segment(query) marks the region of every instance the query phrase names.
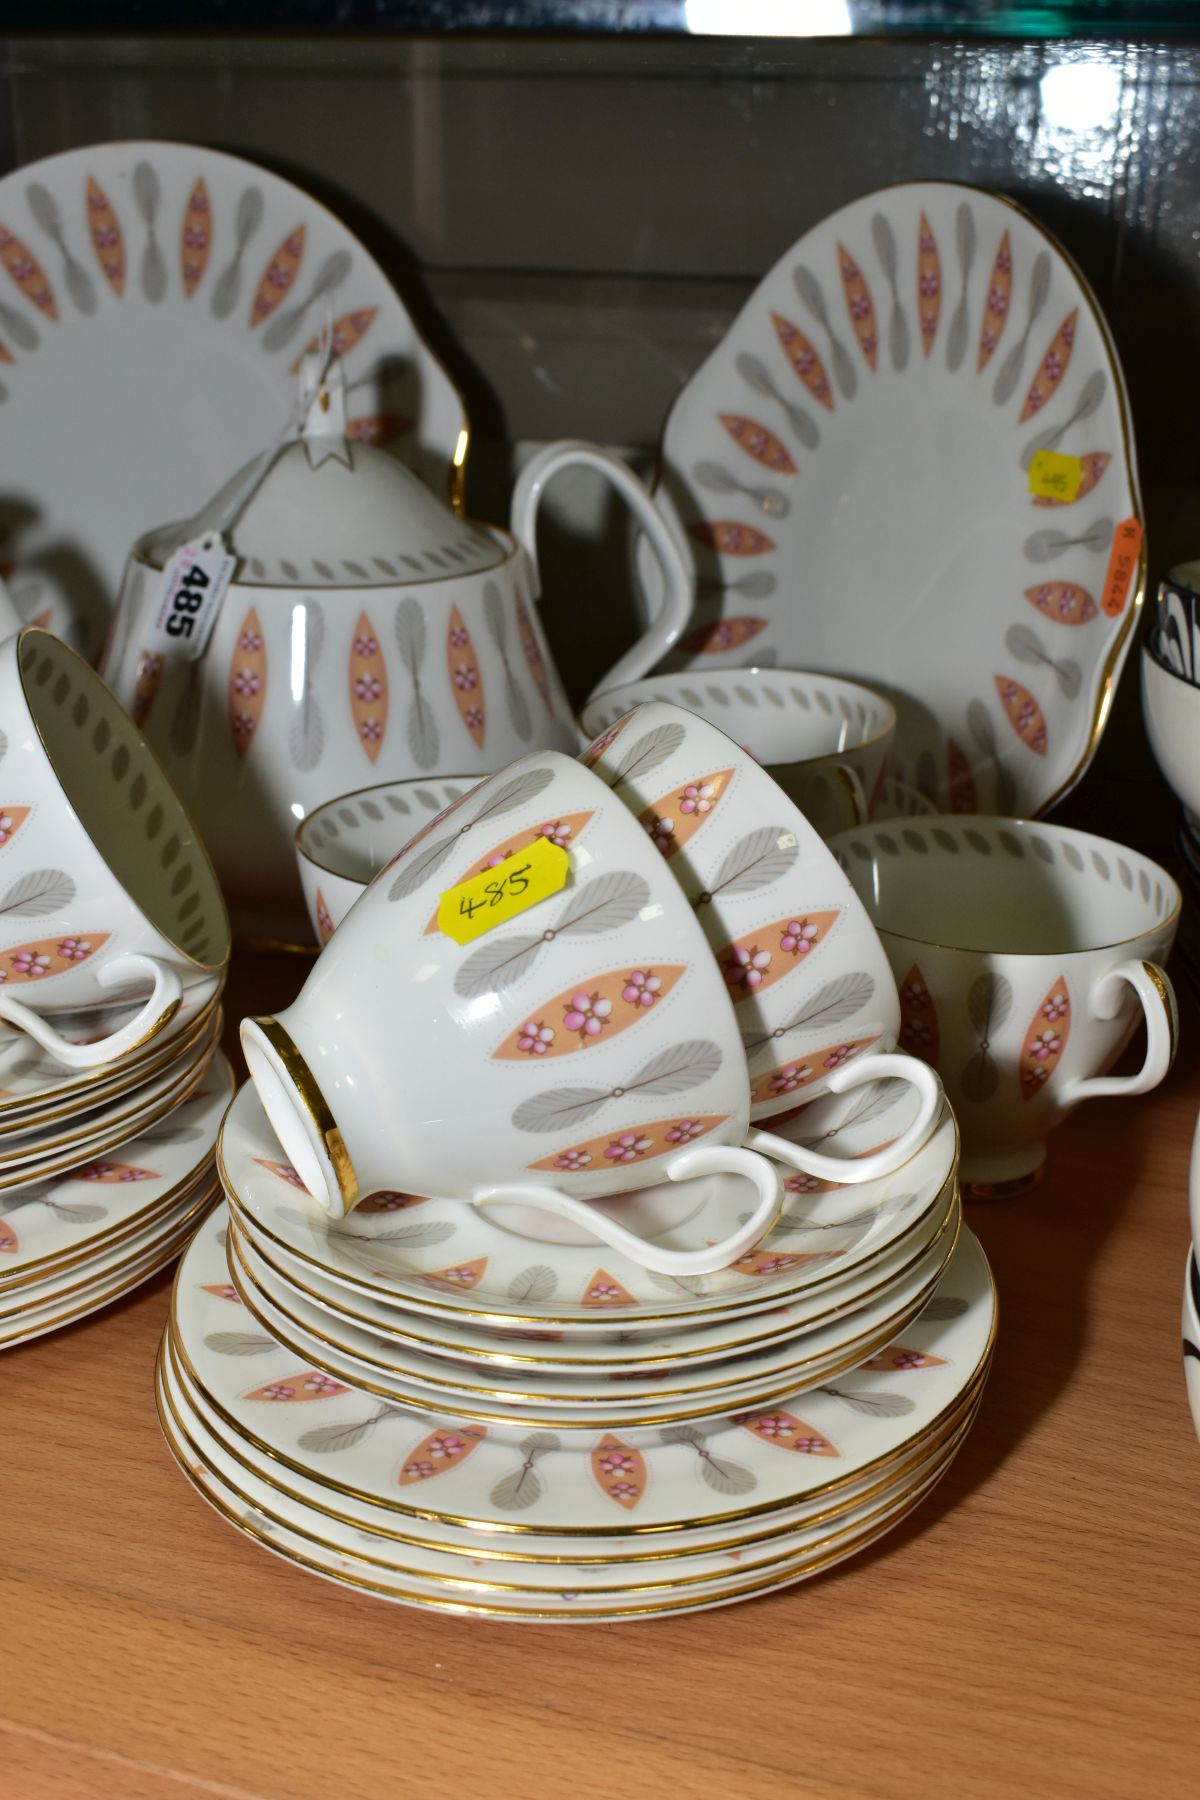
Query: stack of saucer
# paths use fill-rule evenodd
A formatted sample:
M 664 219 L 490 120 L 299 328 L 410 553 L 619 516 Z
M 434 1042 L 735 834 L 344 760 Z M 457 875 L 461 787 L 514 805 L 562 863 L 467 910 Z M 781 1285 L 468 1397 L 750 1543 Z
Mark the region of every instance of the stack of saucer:
M 897 1172 L 853 1187 L 791 1175 L 785 1212 L 767 1238 L 730 1267 L 702 1276 L 659 1276 L 603 1244 L 576 1241 L 551 1217 L 538 1236 L 529 1208 L 481 1210 L 455 1200 L 378 1193 L 341 1220 L 323 1217 L 285 1161 L 252 1089 L 244 1087 L 226 1117 L 219 1154 L 228 1206 L 212 1215 L 181 1263 L 159 1370 L 159 1409 L 167 1439 L 185 1472 L 230 1522 L 290 1560 L 333 1579 L 422 1608 L 519 1619 L 614 1619 L 714 1607 L 807 1577 L 874 1541 L 911 1510 L 944 1472 L 972 1422 L 989 1362 L 996 1306 L 987 1262 L 959 1214 L 956 1129 L 948 1111 L 925 1146 Z M 623 1196 L 621 1216 L 647 1239 L 680 1250 L 727 1238 L 754 1200 L 749 1183 L 725 1172 Z M 812 1102 L 781 1130 L 849 1161 L 901 1133 L 915 1097 L 902 1081 L 886 1080 Z

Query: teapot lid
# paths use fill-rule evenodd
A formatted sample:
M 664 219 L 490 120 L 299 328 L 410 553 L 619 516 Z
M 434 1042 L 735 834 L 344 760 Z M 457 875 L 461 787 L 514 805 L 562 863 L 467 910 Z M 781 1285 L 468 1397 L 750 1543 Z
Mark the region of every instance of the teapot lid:
M 334 357 L 324 371 L 308 406 L 299 437 L 278 451 L 255 480 L 256 459 L 239 470 L 193 519 L 154 530 L 140 542 L 141 555 L 162 567 L 177 546 L 212 529 L 224 529 L 229 548 L 239 558 L 238 584 L 317 587 L 411 585 L 484 571 L 503 561 L 509 553 L 503 539 L 482 526 L 458 517 L 401 462 L 376 447 L 345 437 L 344 385 L 340 362 Z

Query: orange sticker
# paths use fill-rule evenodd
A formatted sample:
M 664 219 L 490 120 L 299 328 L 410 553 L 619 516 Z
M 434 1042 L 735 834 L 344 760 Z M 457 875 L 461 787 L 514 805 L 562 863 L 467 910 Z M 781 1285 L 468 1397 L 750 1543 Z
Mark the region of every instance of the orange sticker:
M 1110 558 L 1103 587 L 1101 604 L 1105 614 L 1111 618 L 1120 616 L 1127 602 L 1132 580 L 1137 568 L 1143 535 L 1142 525 L 1137 518 L 1131 517 L 1120 523 L 1115 530 Z

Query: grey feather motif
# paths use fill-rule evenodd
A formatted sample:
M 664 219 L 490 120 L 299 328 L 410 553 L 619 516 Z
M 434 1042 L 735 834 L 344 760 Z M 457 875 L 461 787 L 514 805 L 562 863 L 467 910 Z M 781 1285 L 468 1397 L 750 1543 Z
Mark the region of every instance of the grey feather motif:
M 724 856 L 711 882 L 698 898 L 696 905 L 709 903 L 718 894 L 731 896 L 756 892 L 771 885 L 790 871 L 797 859 L 799 850 L 794 834 L 785 826 L 759 828 L 741 838 Z
M 816 1391 L 842 1404 L 855 1413 L 869 1417 L 900 1417 L 911 1413 L 916 1405 L 913 1399 L 907 1395 L 865 1391 L 858 1393 L 833 1387 L 821 1387 Z
M 995 1093 L 999 1080 L 998 1066 L 990 1053 L 990 1037 L 1003 1025 L 1011 1010 L 1014 991 L 1006 977 L 985 972 L 973 982 L 966 996 L 966 1011 L 980 1041 L 978 1050 L 965 1065 L 961 1078 L 965 1096 L 974 1101 L 985 1101 Z
M 457 832 L 449 837 L 421 845 L 402 861 L 400 870 L 388 890 L 388 900 L 395 902 L 406 898 L 416 891 L 446 862 L 458 843 L 461 833 Z
M 785 1022 L 768 1032 L 743 1033 L 742 1040 L 748 1055 L 764 1045 L 798 1030 L 822 1030 L 842 1023 L 858 1014 L 868 1005 L 875 992 L 875 980 L 864 972 L 853 972 L 830 980 L 814 991 Z
M 566 904 L 546 932 L 502 938 L 493 937 L 464 961 L 455 978 L 455 991 L 463 997 L 474 998 L 493 991 L 502 991 L 520 981 L 532 966 L 544 944 L 559 935 L 595 936 L 629 922 L 649 901 L 649 888 L 639 875 L 626 871 L 613 871 L 569 890 Z
M 506 698 L 511 723 L 518 737 L 527 742 L 532 732 L 532 721 L 528 705 L 512 671 L 507 652 L 507 632 L 502 599 L 498 585 L 492 580 L 485 585 L 482 600 L 484 613 L 489 633 L 501 659 L 504 671 Z
M 695 1450 L 699 1461 L 699 1472 L 706 1485 L 724 1495 L 744 1494 L 753 1490 L 758 1482 L 751 1471 L 729 1459 L 715 1456 L 708 1450 L 703 1433 L 695 1427 L 681 1426 L 668 1428 L 659 1433 L 663 1443 L 687 1445 Z
M 948 334 L 946 360 L 948 369 L 953 372 L 959 368 L 966 352 L 969 327 L 967 289 L 976 251 L 976 234 L 974 217 L 969 204 L 964 201 L 959 206 L 956 216 L 956 240 L 962 275 L 960 295 Z
M 1036 632 L 1022 624 L 1014 624 L 1008 630 L 1005 637 L 1006 648 L 1013 657 L 1025 663 L 1044 665 L 1052 671 L 1065 697 L 1072 700 L 1078 695 L 1082 682 L 1082 675 L 1079 665 L 1071 659 L 1055 659 L 1044 647 Z
M 80 1223 L 94 1222 L 107 1216 L 107 1208 L 98 1205 L 72 1204 L 47 1200 L 47 1204 L 57 1217 L 67 1222 Z
M 0 897 L 0 917 L 9 915 L 32 918 L 48 916 L 60 911 L 74 900 L 76 892 L 75 882 L 62 870 L 39 869 L 27 873 L 12 883 Z
M 614 769 L 611 784 L 614 788 L 642 779 L 669 758 L 682 744 L 685 734 L 685 727 L 676 721 L 655 728 L 634 741 L 625 751 Z
M 366 1419 L 342 1424 L 331 1424 L 315 1428 L 302 1434 L 298 1441 L 300 1447 L 308 1451 L 320 1454 L 334 1453 L 354 1448 L 371 1434 L 382 1418 L 392 1409 L 384 1408 Z
M 6 734 L 0 729 L 0 762 L 7 753 L 8 745 L 8 740 Z
M 938 1294 L 927 1303 L 918 1316 L 920 1322 L 945 1321 L 962 1316 L 968 1309 L 968 1302 L 963 1298 Z
M 425 842 L 404 858 L 400 871 L 387 891 L 389 900 L 398 901 L 415 892 L 447 860 L 465 831 L 489 819 L 497 817 L 536 797 L 553 780 L 553 771 L 546 769 L 531 769 L 507 781 L 488 786 L 474 815 L 450 835 L 431 844 Z
M 706 1290 L 706 1282 L 704 1277 L 696 1276 L 670 1276 L 651 1271 L 647 1271 L 648 1277 L 653 1285 L 664 1291 L 677 1294 L 681 1292 L 693 1295 L 703 1295 Z
M 407 734 L 410 751 L 418 767 L 427 770 L 433 767 L 438 755 L 439 737 L 435 715 L 421 688 L 420 674 L 426 651 L 427 637 L 424 613 L 419 601 L 410 595 L 398 603 L 394 618 L 394 634 L 401 659 L 410 677 L 412 688 L 412 703 L 407 726 Z
M 197 739 L 202 713 L 205 688 L 205 670 L 203 660 L 187 664 L 184 688 L 171 719 L 170 736 L 173 752 L 180 757 L 185 757 L 191 753 Z
M 892 363 L 897 372 L 903 372 L 907 367 L 910 347 L 907 321 L 898 292 L 898 256 L 895 238 L 890 223 L 882 213 L 876 213 L 871 221 L 872 234 L 878 257 L 892 292 L 892 308 L 889 324 L 889 344 Z
M 570 1130 L 590 1119 L 612 1099 L 637 1093 L 658 1096 L 673 1095 L 691 1090 L 716 1074 L 722 1064 L 719 1046 L 707 1040 L 688 1040 L 661 1050 L 617 1089 L 564 1086 L 550 1089 L 521 1103 L 512 1114 L 513 1125 L 522 1130 L 540 1133 Z
M 535 1432 L 523 1439 L 519 1446 L 523 1459 L 518 1468 L 495 1484 L 490 1491 L 490 1499 L 497 1508 L 510 1511 L 525 1510 L 540 1498 L 544 1490 L 544 1482 L 534 1466 L 539 1455 L 560 1448 L 560 1439 L 552 1432 Z
M 218 1354 L 242 1357 L 259 1356 L 279 1349 L 278 1343 L 272 1338 L 249 1333 L 231 1331 L 208 1334 L 204 1340 L 206 1346 Z
M 418 1225 L 393 1227 L 378 1233 L 366 1233 L 327 1227 L 327 1236 L 341 1247 L 365 1247 L 371 1251 L 380 1246 L 428 1247 L 445 1241 L 456 1233 L 457 1227 L 452 1221 L 440 1220 Z
M 303 688 L 298 709 L 293 718 L 289 732 L 289 751 L 294 767 L 307 774 L 318 766 L 324 751 L 325 735 L 320 708 L 315 691 L 315 676 L 325 639 L 325 622 L 321 607 L 313 598 L 306 598 L 294 608 L 292 618 L 293 661 L 298 636 L 302 643 Z
M 558 1276 L 550 1265 L 537 1265 L 524 1269 L 511 1280 L 508 1290 L 508 1298 L 518 1302 L 542 1302 L 552 1297 L 558 1288 Z
M 857 375 L 851 358 L 844 345 L 834 332 L 828 314 L 822 289 L 816 276 L 806 266 L 798 265 L 793 271 L 793 281 L 802 302 L 828 335 L 835 378 L 844 397 L 850 399 L 854 397 L 857 387 Z
M 1026 354 L 1029 336 L 1048 296 L 1051 276 L 1050 254 L 1042 249 L 1035 260 L 1030 282 L 1028 315 L 1024 330 L 1009 352 L 997 375 L 993 390 L 993 402 L 999 406 L 1004 405 L 1011 397 L 1018 383 Z

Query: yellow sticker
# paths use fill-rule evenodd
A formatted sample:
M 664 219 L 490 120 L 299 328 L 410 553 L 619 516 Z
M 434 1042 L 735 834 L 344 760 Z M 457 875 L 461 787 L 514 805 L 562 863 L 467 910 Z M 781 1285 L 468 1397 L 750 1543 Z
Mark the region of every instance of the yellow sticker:
M 566 849 L 544 838 L 441 894 L 437 915 L 438 928 L 462 946 L 562 890 L 566 882 L 570 865 Z
M 1054 499 L 1066 503 L 1073 502 L 1077 497 L 1083 478 L 1083 463 L 1080 457 L 1040 449 L 1032 458 L 1028 471 L 1028 490 L 1036 496 Z

